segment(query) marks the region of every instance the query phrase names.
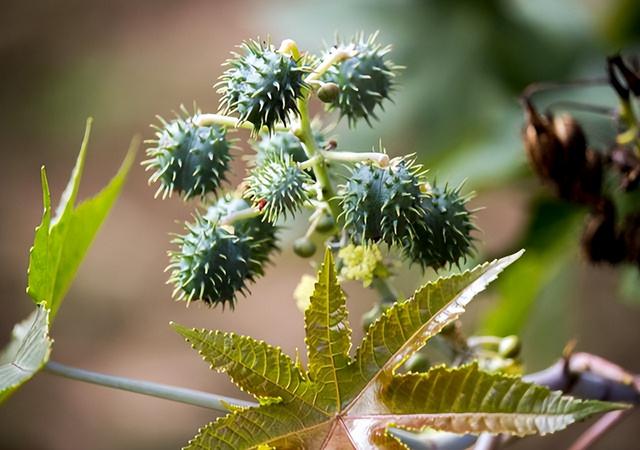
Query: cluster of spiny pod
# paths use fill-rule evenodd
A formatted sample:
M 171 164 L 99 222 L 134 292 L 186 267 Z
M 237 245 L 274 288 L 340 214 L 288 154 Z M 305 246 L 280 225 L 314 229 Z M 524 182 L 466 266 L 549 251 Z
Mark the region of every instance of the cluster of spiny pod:
M 573 116 L 566 113 L 555 116 L 550 113 L 540 115 L 531 101 L 532 86 L 523 97 L 526 119 L 523 138 L 531 166 L 539 177 L 553 188 L 558 197 L 571 202 L 588 206 L 590 211 L 583 231 L 582 244 L 584 252 L 590 261 L 616 264 L 626 261 L 640 265 L 640 210 L 637 206 L 637 196 L 640 191 L 640 126 L 636 114 L 640 92 L 640 64 L 636 61 L 627 62 L 619 55 L 607 58 L 608 82 L 618 96 L 619 105 L 610 116 L 614 122 L 617 134 L 615 141 L 600 150 L 589 146 L 584 130 Z
M 467 198 L 457 189 L 429 184 L 421 167 L 410 156 L 389 158 L 385 152 L 362 153 L 338 151 L 336 139 L 330 139 L 309 119 L 308 102 L 314 95 L 331 111 L 335 110 L 353 126 L 361 119 L 370 124 L 393 90 L 395 75 L 399 68 L 388 59 L 390 48 L 378 44 L 375 34 L 365 38 L 362 34 L 347 42 L 340 41 L 319 57 L 300 53 L 293 41 L 285 40 L 278 49 L 269 42 L 251 41 L 243 44 L 228 62 L 217 86 L 222 98 L 218 114 L 189 113 L 184 109 L 171 121 L 162 120 L 144 163 L 151 172 L 150 183 L 158 183 L 156 196 L 169 197 L 175 192 L 185 200 L 199 198 L 201 204 L 183 233 L 175 237 L 176 249 L 170 252 L 170 281 L 175 285 L 174 298 L 188 301 L 201 300 L 210 305 L 234 305 L 237 293 L 245 293 L 248 283 L 263 275 L 265 266 L 279 246 L 277 233 L 281 225 L 305 209 L 310 210 L 309 227 L 305 235 L 294 242 L 294 251 L 301 257 L 311 257 L 316 250 L 315 235 L 323 236 L 335 248 L 385 245 L 398 249 L 403 258 L 424 268 L 437 268 L 458 263 L 472 252 L 472 217 L 466 206 Z M 250 145 L 256 151 L 246 160 L 246 177 L 234 191 L 222 190 L 236 150 L 235 141 L 228 137 L 237 127 L 251 130 Z M 334 181 L 347 173 L 344 184 L 334 187 Z

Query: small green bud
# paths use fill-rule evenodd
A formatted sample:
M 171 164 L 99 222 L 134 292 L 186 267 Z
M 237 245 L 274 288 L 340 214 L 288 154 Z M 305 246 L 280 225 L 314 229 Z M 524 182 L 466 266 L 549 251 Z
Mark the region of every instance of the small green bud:
M 500 342 L 498 350 L 501 356 L 508 358 L 514 358 L 518 356 L 521 350 L 521 343 L 519 337 L 514 335 L 510 335 L 503 338 Z
M 328 233 L 332 232 L 335 228 L 336 224 L 333 216 L 327 213 L 323 213 L 318 222 L 316 226 L 316 230 L 320 233 Z
M 340 89 L 338 85 L 332 82 L 327 82 L 322 85 L 319 89 L 317 93 L 318 98 L 324 103 L 331 103 L 337 98 L 340 93 Z
M 294 242 L 293 249 L 296 254 L 301 257 L 306 258 L 313 256 L 315 254 L 317 247 L 309 238 L 305 237 L 300 237 Z

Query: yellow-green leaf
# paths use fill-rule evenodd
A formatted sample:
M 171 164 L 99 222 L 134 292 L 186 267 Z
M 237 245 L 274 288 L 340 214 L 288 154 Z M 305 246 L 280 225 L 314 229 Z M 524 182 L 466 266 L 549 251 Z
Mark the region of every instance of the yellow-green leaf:
M 520 378 L 497 372 L 493 373 L 482 372 L 476 363 L 454 368 L 435 367 L 424 373 L 395 375 L 382 391 L 379 414 L 369 416 L 382 427 L 391 420 L 396 426 L 419 430 L 427 427 L 457 433 L 506 433 L 520 436 L 552 433 L 563 429 L 570 424 L 594 414 L 621 408 L 625 405 L 590 400 L 582 400 L 563 395 L 561 391 L 552 391 L 545 387 L 525 382 Z
M 349 352 L 351 345 L 351 330 L 349 326 L 345 295 L 338 283 L 331 252 L 327 250 L 323 266 L 319 272 L 314 292 L 310 300 L 310 304 L 305 313 L 305 320 L 306 340 L 309 364 L 309 376 L 319 387 L 318 400 L 330 410 L 339 411 L 343 397 L 342 390 L 349 366 L 350 361 Z
M 411 299 L 394 304 L 369 330 L 352 361 L 349 356 L 351 339 L 344 294 L 338 285 L 331 253 L 327 250 L 310 305 L 305 314 L 309 367 L 307 372 L 279 349 L 251 338 L 218 331 L 196 330 L 173 325 L 216 370 L 226 372 L 240 388 L 254 395 L 259 402 L 259 406 L 244 409 L 234 408 L 231 413 L 203 427 L 188 445 L 188 449 L 222 449 L 235 450 L 268 448 L 287 449 L 407 449 L 388 429 L 393 426 L 409 429 L 437 428 L 462 433 L 498 432 L 523 434 L 552 432 L 592 414 L 621 407 L 616 404 L 577 400 L 522 381 L 518 378 L 481 372 L 475 364 L 454 369 L 436 368 L 424 374 L 395 375 L 395 369 L 431 337 L 460 315 L 473 296 L 484 289 L 507 266 L 516 260 L 521 253 L 477 267 L 470 271 L 429 283 L 417 291 Z
M 408 300 L 396 303 L 385 311 L 381 317 L 369 327 L 361 345 L 356 349 L 356 355 L 353 364 L 356 374 L 356 380 L 351 387 L 351 395 L 356 398 L 349 407 L 356 409 L 367 404 L 370 396 L 379 390 L 379 384 L 389 378 L 395 369 L 402 365 L 407 359 L 447 325 L 459 318 L 470 301 L 490 283 L 495 280 L 501 271 L 520 257 L 523 251 L 510 256 L 481 265 L 468 271 L 428 283 L 422 287 Z
M 173 324 L 174 329 L 185 338 L 214 369 L 221 372 L 226 372 L 235 383 L 242 389 L 252 394 L 258 399 L 267 397 L 282 399 L 279 403 L 297 400 L 309 408 L 322 414 L 327 415 L 315 402 L 317 398 L 317 387 L 312 383 L 308 381 L 291 359 L 278 348 L 270 346 L 266 343 L 232 333 L 193 329 L 186 328 L 177 324 Z

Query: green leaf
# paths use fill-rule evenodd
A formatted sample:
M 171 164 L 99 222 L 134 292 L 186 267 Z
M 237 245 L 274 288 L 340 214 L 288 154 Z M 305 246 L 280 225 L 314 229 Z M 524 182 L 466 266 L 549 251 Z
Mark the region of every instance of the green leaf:
M 50 194 L 45 169 L 41 171 L 44 209 L 42 222 L 36 229 L 33 247 L 30 252 L 27 292 L 37 304 L 43 304 L 50 308 L 52 321 L 55 316 L 62 300 L 68 290 L 80 264 L 92 242 L 100 226 L 104 221 L 120 192 L 135 155 L 135 145 L 132 145 L 118 172 L 106 187 L 94 197 L 74 206 L 77 196 L 85 160 L 88 142 L 92 123 L 89 118 L 80 151 L 69 181 L 62 195 L 54 218 L 51 217 L 51 205 Z
M 16 325 L 13 331 L 13 339 L 0 356 L 0 403 L 44 366 L 48 360 L 52 344 L 49 334 L 49 328 L 86 252 L 120 192 L 135 155 L 135 142 L 131 147 L 119 170 L 106 187 L 94 197 L 75 206 L 84 165 L 92 120 L 88 119 L 81 148 L 69 181 L 63 192 L 54 217 L 52 215 L 50 192 L 45 169 L 41 168 L 41 178 L 44 210 L 41 222 L 36 228 L 33 246 L 30 250 L 27 289 L 37 306 L 36 311 L 26 320 Z
M 580 400 L 535 384 L 524 382 L 520 378 L 500 373 L 489 373 L 479 370 L 478 365 L 474 363 L 456 368 L 435 367 L 424 373 L 395 375 L 382 391 L 382 410 L 379 417 L 371 417 L 383 428 L 392 420 L 396 426 L 412 429 L 436 428 L 440 430 L 458 433 L 507 433 L 519 436 L 551 433 L 563 429 L 570 424 L 594 414 L 621 408 L 623 405 L 592 400 Z
M 0 355 L 0 403 L 7 399 L 11 394 L 45 365 L 49 358 L 52 345 L 52 341 L 49 337 L 49 311 L 44 307 L 37 307 L 35 311 L 25 320 L 15 325 L 12 334 L 12 338 L 9 344 Z
M 501 271 L 519 257 L 522 252 L 428 284 L 419 289 L 412 298 L 395 304 L 376 322 L 372 324 L 352 359 L 349 355 L 351 339 L 344 294 L 337 282 L 333 260 L 328 249 L 304 318 L 309 366 L 306 370 L 278 349 L 251 338 L 218 331 L 197 330 L 173 325 L 215 370 L 226 372 L 238 386 L 256 397 L 261 406 L 235 409 L 227 415 L 203 427 L 186 448 L 194 449 L 304 448 L 308 449 L 407 448 L 386 430 L 391 426 L 413 429 L 431 428 L 459 432 L 502 432 L 515 434 L 544 433 L 555 431 L 592 414 L 617 408 L 622 405 L 576 400 L 508 376 L 484 373 L 475 364 L 454 369 L 440 367 L 423 374 L 396 375 L 394 370 L 445 326 L 458 318 L 472 298 L 498 276 Z
M 281 399 L 285 402 L 298 401 L 311 409 L 315 409 L 324 415 L 324 411 L 318 409 L 315 404 L 317 388 L 309 382 L 291 359 L 279 349 L 252 338 L 235 334 L 216 331 L 189 329 L 176 324 L 172 324 L 175 330 L 184 337 L 212 368 L 220 372 L 226 372 L 232 380 L 236 384 L 243 390 L 251 393 L 259 399 L 265 397 Z
M 295 402 L 287 408 L 279 405 L 271 405 L 235 411 L 202 428 L 194 439 L 190 441 L 186 449 L 202 449 L 233 450 L 255 448 L 262 445 L 278 448 L 293 449 L 310 449 L 321 448 L 323 442 L 330 431 L 331 422 L 327 420 L 319 420 L 316 414 L 299 402 Z
M 381 317 L 371 325 L 364 338 L 362 343 L 356 350 L 354 365 L 357 370 L 358 380 L 352 386 L 352 394 L 359 393 L 352 407 L 357 408 L 368 401 L 368 396 L 379 389 L 379 383 L 387 378 L 411 356 L 446 326 L 459 318 L 468 303 L 491 282 L 495 280 L 501 271 L 520 257 L 522 250 L 516 254 L 478 266 L 472 270 L 428 283 L 419 289 L 410 300 L 397 303 L 387 309 Z
M 351 345 L 351 331 L 349 327 L 345 295 L 338 283 L 331 252 L 326 252 L 324 263 L 319 273 L 317 282 L 309 306 L 305 311 L 305 324 L 307 349 L 309 360 L 309 376 L 320 387 L 319 400 L 334 406 L 336 411 L 340 409 L 343 396 L 342 387 L 350 362 L 349 352 Z

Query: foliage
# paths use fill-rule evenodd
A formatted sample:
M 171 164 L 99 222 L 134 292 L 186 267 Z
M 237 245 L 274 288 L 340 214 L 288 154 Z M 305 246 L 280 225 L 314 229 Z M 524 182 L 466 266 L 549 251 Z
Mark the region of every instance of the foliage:
M 173 326 L 202 356 L 215 370 L 227 373 L 234 383 L 260 400 L 260 407 L 234 408 L 231 413 L 203 427 L 186 448 L 193 449 L 306 448 L 398 448 L 402 445 L 388 430 L 389 426 L 415 430 L 430 428 L 461 433 L 486 432 L 522 435 L 554 432 L 593 414 L 610 410 L 620 406 L 603 402 L 578 400 L 523 381 L 516 377 L 481 371 L 475 363 L 452 368 L 436 366 L 423 373 L 397 373 L 399 367 L 428 341 L 463 313 L 467 304 L 523 252 L 482 265 L 472 270 L 427 284 L 419 289 L 410 299 L 396 303 L 371 325 L 353 357 L 349 355 L 352 344 L 344 294 L 339 286 L 331 252 L 327 250 L 305 318 L 308 367 L 304 369 L 300 361 L 293 361 L 279 349 L 249 337 L 218 331 L 191 329 L 178 325 Z
M 135 144 L 132 145 L 121 167 L 105 188 L 93 197 L 75 205 L 86 156 L 92 122 L 90 118 L 87 123 L 82 145 L 69 181 L 53 217 L 49 188 L 44 166 L 41 171 L 44 210 L 41 224 L 36 228 L 33 247 L 30 252 L 27 292 L 36 304 L 36 310 L 25 320 L 14 327 L 12 340 L 0 355 L 0 401 L 4 400 L 22 384 L 30 379 L 48 361 L 53 340 L 49 337 L 50 327 L 81 262 L 101 225 L 104 221 L 120 192 L 135 155 Z

